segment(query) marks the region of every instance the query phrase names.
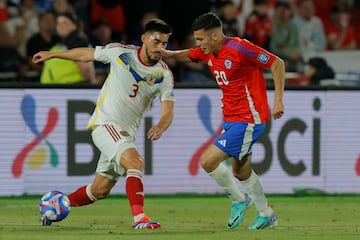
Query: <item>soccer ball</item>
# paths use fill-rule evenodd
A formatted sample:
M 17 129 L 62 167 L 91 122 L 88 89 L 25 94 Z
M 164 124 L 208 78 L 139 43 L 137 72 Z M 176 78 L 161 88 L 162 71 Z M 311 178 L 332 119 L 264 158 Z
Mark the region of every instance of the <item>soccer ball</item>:
M 61 192 L 59 191 L 50 191 L 42 196 L 39 206 L 41 215 L 44 219 L 46 217 L 49 221 L 54 222 L 58 222 L 64 219 L 68 216 L 69 213 L 71 208 L 70 206 L 70 202 L 67 196 Z

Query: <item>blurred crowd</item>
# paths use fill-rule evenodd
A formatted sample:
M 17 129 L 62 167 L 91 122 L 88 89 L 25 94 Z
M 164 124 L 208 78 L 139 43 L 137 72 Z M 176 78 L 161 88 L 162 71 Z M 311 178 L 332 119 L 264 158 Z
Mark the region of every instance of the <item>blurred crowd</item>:
M 184 0 L 180 1 L 158 0 L 13 0 L 0 0 L 0 81 L 10 80 L 16 81 L 64 84 L 82 83 L 97 85 L 102 83 L 108 71 L 108 66 L 97 62 L 89 64 L 60 60 L 42 64 L 34 64 L 31 60 L 35 53 L 42 50 L 59 51 L 73 48 L 103 45 L 112 42 L 141 45 L 140 38 L 146 23 L 153 18 L 161 18 L 173 27 L 173 32 L 168 48 L 175 49 L 194 47 L 195 43 L 191 30 L 191 22 L 203 12 L 212 11 L 218 14 L 222 19 L 224 31 L 227 36 L 240 36 L 276 54 L 286 61 L 286 71 L 299 73 L 311 79 L 315 70 L 306 65 L 313 66 L 310 61 L 304 61 L 304 55 L 315 52 L 360 49 L 360 1 L 352 0 Z M 172 69 L 177 82 L 203 84 L 214 83 L 206 65 L 198 63 L 183 64 L 165 59 Z M 312 59 L 312 63 L 322 61 L 317 59 Z M 309 83 L 318 84 L 318 80 Z

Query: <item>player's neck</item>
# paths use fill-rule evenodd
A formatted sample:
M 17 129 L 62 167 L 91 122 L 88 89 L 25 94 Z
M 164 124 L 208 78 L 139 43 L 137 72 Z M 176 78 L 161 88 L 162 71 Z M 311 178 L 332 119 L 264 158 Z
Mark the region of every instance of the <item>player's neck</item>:
M 138 58 L 142 64 L 146 66 L 150 66 L 154 65 L 154 63 L 150 63 L 150 62 L 147 56 L 145 48 L 141 47 L 138 51 Z

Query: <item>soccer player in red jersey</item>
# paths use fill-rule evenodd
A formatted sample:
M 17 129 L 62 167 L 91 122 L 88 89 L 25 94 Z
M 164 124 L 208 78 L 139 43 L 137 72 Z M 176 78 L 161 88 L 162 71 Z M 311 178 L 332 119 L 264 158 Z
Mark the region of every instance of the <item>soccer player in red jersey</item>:
M 160 53 L 165 57 L 173 57 L 180 61 L 199 61 L 206 62 L 218 85 L 222 89 L 223 132 L 204 153 L 199 161 L 204 169 L 222 188 L 232 200 L 231 213 L 227 227 L 231 229 L 237 227 L 244 218 L 245 213 L 252 203 L 255 205 L 258 214 L 249 229 L 261 229 L 277 224 L 277 216 L 270 206 L 266 198 L 261 184 L 258 177 L 251 167 L 252 146 L 261 136 L 264 131 L 266 122 L 270 121 L 270 113 L 267 100 L 266 85 L 262 70 L 270 68 L 273 76 L 275 91 L 272 113 L 273 119 L 280 119 L 284 113 L 283 94 L 285 82 L 285 66 L 283 60 L 273 54 L 246 40 L 235 37 L 226 37 L 223 32 L 221 20 L 214 14 L 210 12 L 202 15 L 193 22 L 192 28 L 197 47 L 188 49 L 172 51 L 159 48 Z M 233 175 L 240 181 L 245 190 L 245 194 L 239 190 Z M 223 161 L 230 158 L 232 165 L 232 174 Z

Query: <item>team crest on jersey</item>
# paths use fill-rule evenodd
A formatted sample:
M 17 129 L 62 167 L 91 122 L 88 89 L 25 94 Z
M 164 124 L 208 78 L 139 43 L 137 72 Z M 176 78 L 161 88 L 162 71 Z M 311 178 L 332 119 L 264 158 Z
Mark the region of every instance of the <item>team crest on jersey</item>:
M 224 63 L 225 68 L 227 69 L 231 69 L 232 67 L 232 61 L 228 59 L 226 59 Z
M 260 52 L 258 56 L 257 57 L 257 61 L 258 59 L 261 63 L 266 64 L 270 58 L 271 57 L 267 54 L 263 52 Z
M 164 77 L 163 72 L 159 69 L 158 69 L 153 72 L 153 73 L 146 75 L 144 79 L 145 79 L 146 83 L 149 85 L 153 85 L 153 84 L 162 82 L 162 81 Z
M 211 59 L 209 59 L 208 64 L 208 66 L 213 66 Z
M 153 85 L 154 84 L 156 80 L 155 76 L 151 75 L 147 75 L 149 76 L 146 76 L 146 81 L 148 85 Z

